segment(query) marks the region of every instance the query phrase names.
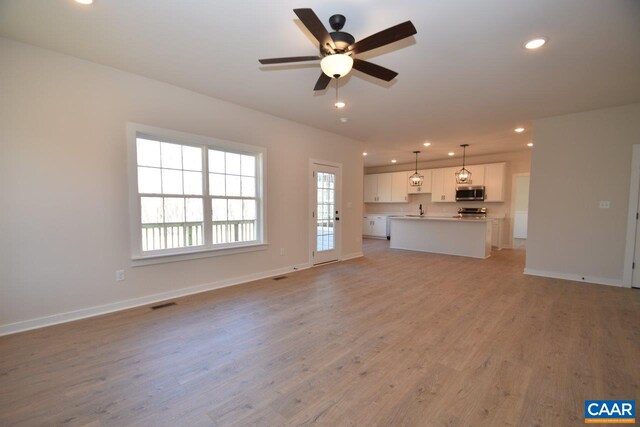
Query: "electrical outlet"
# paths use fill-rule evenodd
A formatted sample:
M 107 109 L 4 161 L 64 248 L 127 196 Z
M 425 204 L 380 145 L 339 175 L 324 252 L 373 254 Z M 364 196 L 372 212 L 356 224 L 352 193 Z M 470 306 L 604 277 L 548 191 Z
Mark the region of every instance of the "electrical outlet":
M 284 248 L 280 248 L 280 255 L 283 256 L 284 256 L 285 252 L 285 249 Z
M 124 281 L 125 279 L 125 271 L 123 270 L 117 270 L 116 273 L 116 281 Z
M 610 201 L 599 201 L 599 208 L 602 209 L 609 209 L 610 207 Z

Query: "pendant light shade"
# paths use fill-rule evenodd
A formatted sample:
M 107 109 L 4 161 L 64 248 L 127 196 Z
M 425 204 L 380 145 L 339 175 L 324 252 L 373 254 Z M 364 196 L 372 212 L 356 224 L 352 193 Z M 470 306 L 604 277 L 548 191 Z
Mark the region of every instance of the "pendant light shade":
M 424 180 L 424 177 L 418 173 L 417 166 L 418 159 L 418 155 L 421 151 L 415 151 L 413 152 L 416 156 L 416 164 L 415 173 L 410 176 L 409 179 L 409 185 L 413 187 L 417 187 L 422 185 Z
M 461 169 L 455 173 L 456 179 L 456 184 L 471 184 L 471 172 L 466 169 L 465 166 L 466 148 L 470 144 L 462 144 L 461 147 L 463 147 L 463 163 Z
M 346 54 L 333 54 L 324 57 L 321 61 L 320 65 L 323 72 L 328 76 L 332 78 L 339 78 L 344 76 L 348 74 L 351 70 L 354 62 L 352 57 Z

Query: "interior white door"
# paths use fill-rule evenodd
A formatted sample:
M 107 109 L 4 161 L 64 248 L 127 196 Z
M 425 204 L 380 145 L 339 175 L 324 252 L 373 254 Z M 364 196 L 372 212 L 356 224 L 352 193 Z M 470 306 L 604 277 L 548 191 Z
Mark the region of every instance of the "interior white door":
M 339 249 L 340 235 L 340 206 L 341 175 L 340 167 L 317 163 L 312 163 L 312 192 L 315 196 L 312 203 L 311 239 L 312 243 L 311 252 L 312 265 L 315 265 L 338 260 L 340 255 Z

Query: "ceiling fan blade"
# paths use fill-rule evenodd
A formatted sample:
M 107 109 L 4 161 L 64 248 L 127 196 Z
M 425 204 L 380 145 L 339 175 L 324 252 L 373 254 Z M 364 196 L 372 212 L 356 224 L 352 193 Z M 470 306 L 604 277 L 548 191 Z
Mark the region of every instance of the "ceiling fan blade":
M 406 21 L 406 22 L 399 24 L 365 38 L 349 46 L 349 51 L 355 54 L 361 53 L 389 44 L 411 36 L 417 33 L 417 31 L 411 21 Z
M 328 76 L 323 72 L 322 72 L 316 83 L 315 88 L 314 86 L 314 91 L 318 91 L 326 89 L 330 82 L 332 78 Z
M 328 45 L 331 50 L 335 50 L 336 47 L 330 35 L 316 14 L 309 8 L 304 8 L 300 9 L 294 9 L 294 12 L 305 26 L 318 41 L 322 47 L 326 49 Z
M 310 61 L 323 59 L 319 56 L 301 56 L 299 57 L 287 57 L 279 58 L 259 59 L 260 64 L 273 64 L 288 63 L 295 62 Z
M 353 68 L 374 77 L 388 82 L 392 80 L 399 74 L 396 72 L 391 70 L 373 63 L 358 59 L 354 58 Z

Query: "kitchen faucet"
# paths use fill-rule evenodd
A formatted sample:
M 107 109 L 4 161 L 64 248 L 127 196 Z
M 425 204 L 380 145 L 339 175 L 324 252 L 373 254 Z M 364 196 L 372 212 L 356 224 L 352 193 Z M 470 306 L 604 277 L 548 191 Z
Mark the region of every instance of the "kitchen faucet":
M 419 206 L 419 214 L 420 216 L 424 215 L 424 211 L 421 203 Z

